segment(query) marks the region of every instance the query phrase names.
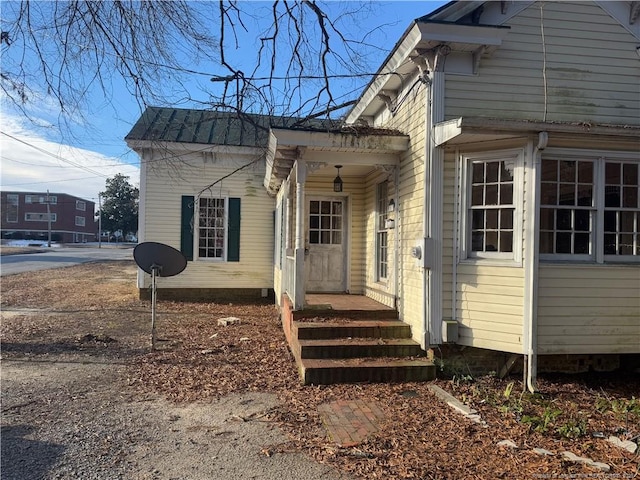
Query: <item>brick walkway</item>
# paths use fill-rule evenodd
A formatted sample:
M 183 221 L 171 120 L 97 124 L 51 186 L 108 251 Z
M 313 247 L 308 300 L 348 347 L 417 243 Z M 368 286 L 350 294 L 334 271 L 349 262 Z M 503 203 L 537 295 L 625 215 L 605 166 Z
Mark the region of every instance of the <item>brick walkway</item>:
M 331 440 L 340 446 L 345 447 L 351 447 L 362 443 L 368 435 L 378 430 L 378 421 L 384 417 L 383 413 L 375 403 L 362 400 L 339 400 L 339 401 L 323 404 L 317 407 Z

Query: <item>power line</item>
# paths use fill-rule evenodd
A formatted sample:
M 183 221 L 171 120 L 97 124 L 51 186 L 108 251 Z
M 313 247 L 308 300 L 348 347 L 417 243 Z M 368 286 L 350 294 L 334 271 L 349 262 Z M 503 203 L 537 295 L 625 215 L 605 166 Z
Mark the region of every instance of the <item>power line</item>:
M 74 166 L 83 170 L 89 173 L 105 178 L 109 178 L 109 176 L 78 163 L 64 158 L 23 140 L 20 139 L 1 130 L 0 133 L 12 139 L 37 150 L 56 159 Z

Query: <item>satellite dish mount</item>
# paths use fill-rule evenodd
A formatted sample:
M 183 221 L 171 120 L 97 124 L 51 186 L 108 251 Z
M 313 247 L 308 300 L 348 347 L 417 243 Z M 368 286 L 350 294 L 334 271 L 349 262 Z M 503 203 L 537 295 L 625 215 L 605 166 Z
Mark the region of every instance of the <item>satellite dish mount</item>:
M 165 244 L 154 242 L 144 242 L 139 244 L 134 248 L 133 255 L 138 266 L 147 273 L 151 274 L 151 306 L 152 310 L 151 333 L 151 342 L 152 350 L 155 350 L 155 336 L 157 293 L 157 278 L 174 276 L 180 273 L 186 268 L 187 260 L 181 252 Z

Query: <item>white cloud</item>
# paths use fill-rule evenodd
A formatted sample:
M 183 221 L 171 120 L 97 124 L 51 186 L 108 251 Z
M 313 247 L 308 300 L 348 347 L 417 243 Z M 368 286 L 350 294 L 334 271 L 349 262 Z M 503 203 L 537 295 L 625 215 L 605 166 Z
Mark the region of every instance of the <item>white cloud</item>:
M 3 112 L 0 139 L 0 186 L 1 190 L 41 192 L 65 193 L 97 202 L 98 192 L 104 191 L 106 178 L 111 177 L 118 173 L 128 176 L 131 183 L 137 186 L 139 182 L 139 168 L 124 162 L 120 159 L 107 156 L 97 152 L 50 141 L 23 124 L 19 117 L 14 117 Z

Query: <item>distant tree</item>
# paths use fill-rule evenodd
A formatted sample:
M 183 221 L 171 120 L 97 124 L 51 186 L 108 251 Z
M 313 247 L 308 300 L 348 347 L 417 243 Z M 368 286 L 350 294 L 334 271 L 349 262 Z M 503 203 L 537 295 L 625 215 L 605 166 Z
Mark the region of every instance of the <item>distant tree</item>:
M 109 231 L 114 232 L 120 229 L 124 235 L 130 232 L 136 232 L 138 228 L 138 208 L 139 190 L 128 182 L 129 177 L 121 174 L 116 174 L 115 176 L 106 180 L 106 190 L 100 193 L 102 200 L 102 206 L 99 214 L 101 215 L 103 231 Z

